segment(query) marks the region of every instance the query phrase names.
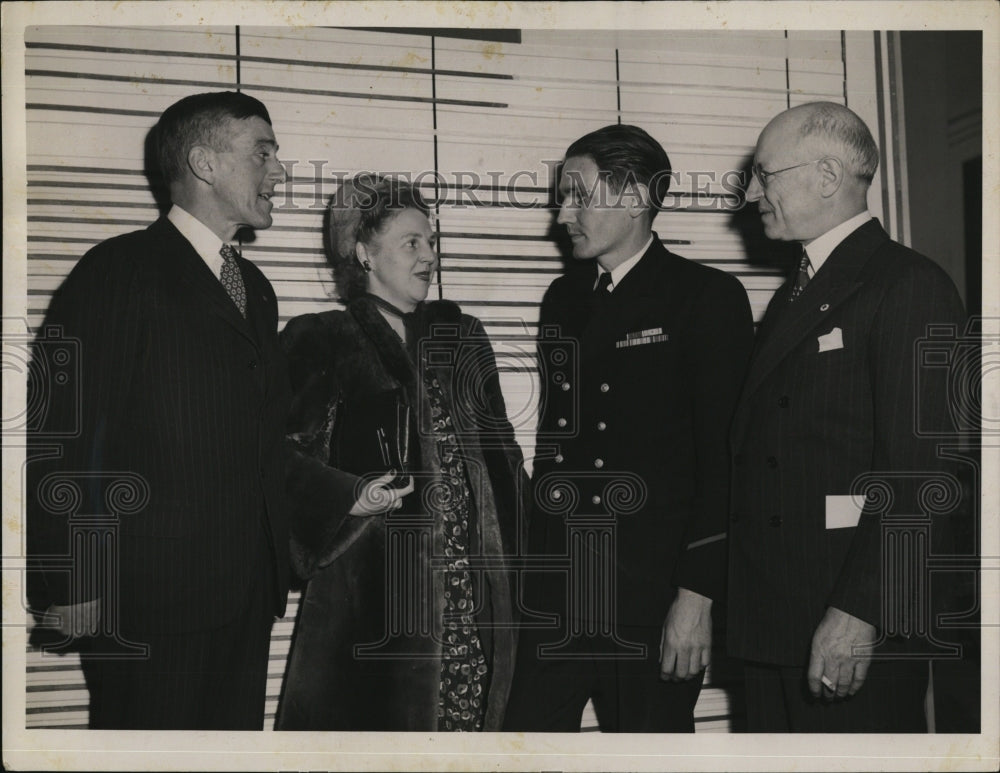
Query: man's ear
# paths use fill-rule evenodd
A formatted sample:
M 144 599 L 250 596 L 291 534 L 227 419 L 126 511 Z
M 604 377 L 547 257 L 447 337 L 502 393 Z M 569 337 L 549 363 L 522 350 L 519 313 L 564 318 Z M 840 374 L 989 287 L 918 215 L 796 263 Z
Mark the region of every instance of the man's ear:
M 821 176 L 820 181 L 820 192 L 822 197 L 828 198 L 834 195 L 840 188 L 844 182 L 845 178 L 845 169 L 843 163 L 838 159 L 832 156 L 821 159 L 817 164 Z
M 202 145 L 195 145 L 189 151 L 187 158 L 188 166 L 194 176 L 211 186 L 214 182 L 217 165 L 217 159 L 214 151 L 209 147 Z
M 623 195 L 623 202 L 625 203 L 628 214 L 634 218 L 645 216 L 650 208 L 649 190 L 647 185 L 636 182 L 632 182 L 627 190 Z

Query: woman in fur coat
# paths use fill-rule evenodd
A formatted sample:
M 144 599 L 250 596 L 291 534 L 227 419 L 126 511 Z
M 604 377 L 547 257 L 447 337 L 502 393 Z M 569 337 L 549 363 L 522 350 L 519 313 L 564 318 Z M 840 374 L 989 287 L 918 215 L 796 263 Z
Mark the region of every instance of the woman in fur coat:
M 526 492 L 521 454 L 507 418 L 492 347 L 480 323 L 449 301 L 424 302 L 438 265 L 429 211 L 416 189 L 399 180 L 362 174 L 339 188 L 328 210 L 328 249 L 336 281 L 348 308 L 292 318 L 282 333 L 294 392 L 288 433 L 295 448 L 288 481 L 293 510 L 292 553 L 297 573 L 306 580 L 277 723 L 278 729 L 341 730 L 500 730 L 516 650 L 515 606 L 510 565 Z

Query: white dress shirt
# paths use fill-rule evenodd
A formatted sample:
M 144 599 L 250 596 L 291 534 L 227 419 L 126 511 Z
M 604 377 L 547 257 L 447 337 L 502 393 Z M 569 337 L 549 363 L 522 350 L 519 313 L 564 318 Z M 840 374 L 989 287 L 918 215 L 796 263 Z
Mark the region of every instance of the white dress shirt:
M 648 249 L 652 243 L 653 239 L 652 233 L 641 249 L 634 255 L 617 266 L 610 272 L 611 276 L 611 282 L 608 287 L 608 292 L 612 292 L 615 288 L 635 265 Z M 602 274 L 607 272 L 598 262 L 598 273 L 594 285 L 592 289 L 596 290 Z
M 816 274 L 837 246 L 848 236 L 860 227 L 873 218 L 867 211 L 859 214 L 835 227 L 813 240 L 803 245 L 809 257 L 809 273 L 810 279 Z
M 224 243 L 214 232 L 203 223 L 178 205 L 174 204 L 166 217 L 190 243 L 216 277 L 220 278 L 223 261 L 220 251 Z

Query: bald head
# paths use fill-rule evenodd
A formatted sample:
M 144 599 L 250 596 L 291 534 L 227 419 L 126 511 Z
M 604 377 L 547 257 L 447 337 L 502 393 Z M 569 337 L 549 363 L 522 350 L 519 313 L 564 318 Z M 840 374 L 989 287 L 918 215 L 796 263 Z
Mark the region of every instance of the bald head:
M 776 116 L 765 128 L 765 132 L 773 127 L 782 128 L 785 136 L 796 137 L 798 141 L 818 153 L 836 156 L 843 164 L 847 173 L 870 185 L 878 165 L 878 148 L 867 126 L 853 111 L 842 105 L 830 102 L 813 102 L 794 107 Z

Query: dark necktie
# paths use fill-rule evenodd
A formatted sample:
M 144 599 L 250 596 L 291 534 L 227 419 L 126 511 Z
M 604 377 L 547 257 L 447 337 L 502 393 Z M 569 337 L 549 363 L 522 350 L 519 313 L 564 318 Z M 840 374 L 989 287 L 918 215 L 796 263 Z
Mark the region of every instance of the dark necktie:
M 801 293 L 810 280 L 809 278 L 808 269 L 810 265 L 810 261 L 807 252 L 803 248 L 802 256 L 789 299 L 789 303 L 793 302 Z
M 602 271 L 598 279 L 597 284 L 593 292 L 593 304 L 595 312 L 602 304 L 607 301 L 610 295 L 609 288 L 612 284 L 610 272 Z
M 224 261 L 220 273 L 220 280 L 223 286 L 244 318 L 246 318 L 247 300 L 245 285 L 237 261 L 238 253 L 230 244 L 224 244 L 219 251 Z

